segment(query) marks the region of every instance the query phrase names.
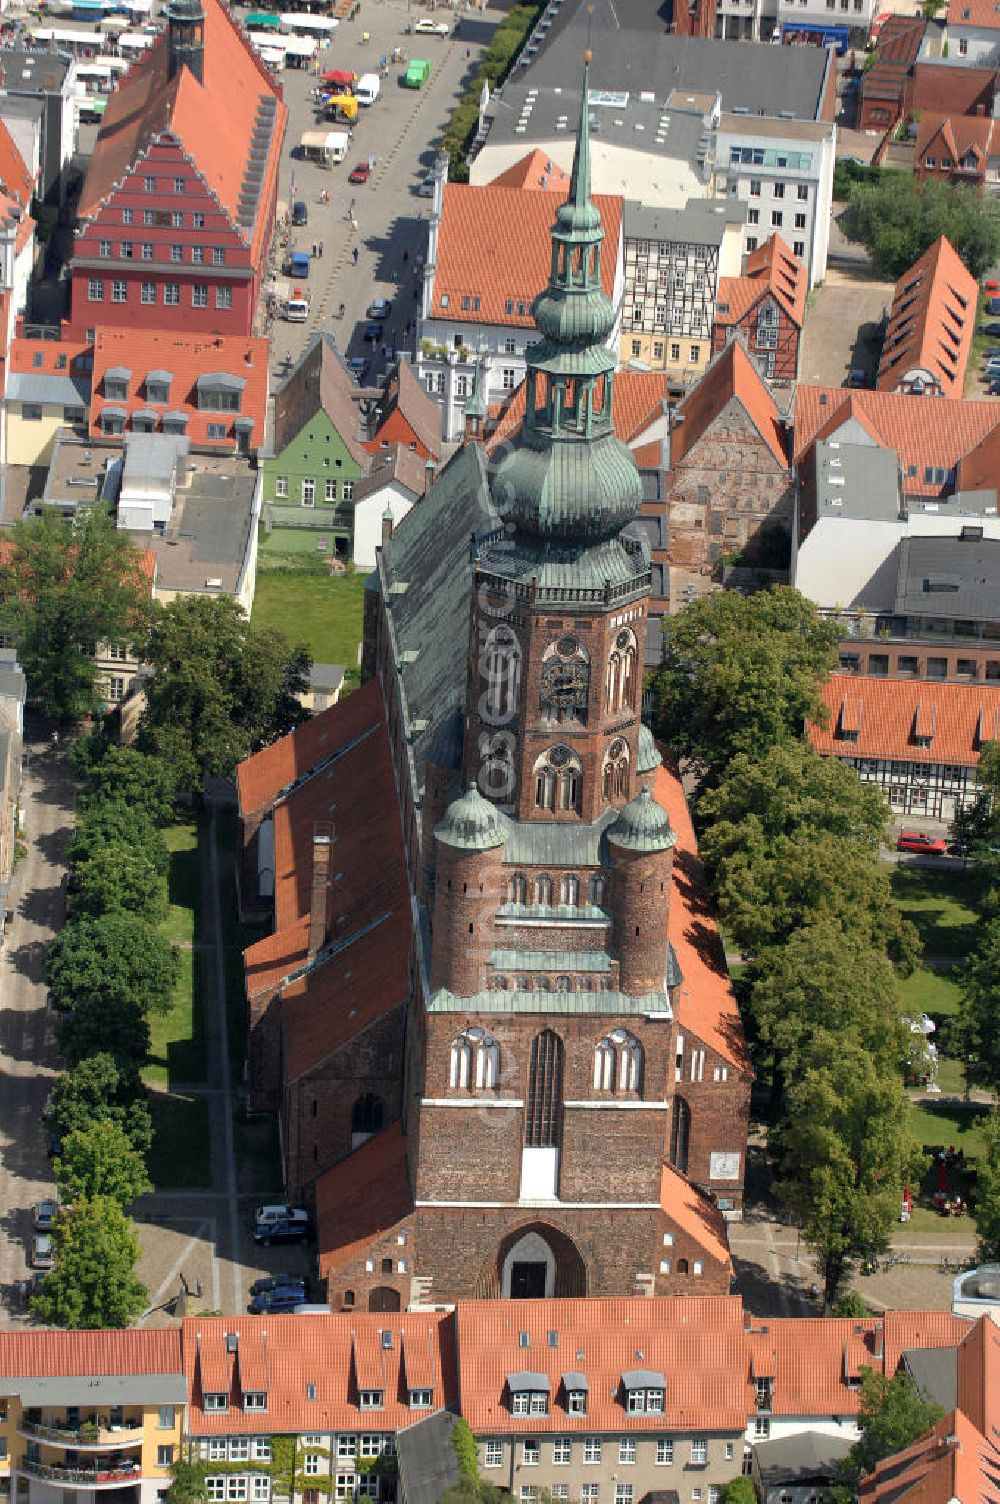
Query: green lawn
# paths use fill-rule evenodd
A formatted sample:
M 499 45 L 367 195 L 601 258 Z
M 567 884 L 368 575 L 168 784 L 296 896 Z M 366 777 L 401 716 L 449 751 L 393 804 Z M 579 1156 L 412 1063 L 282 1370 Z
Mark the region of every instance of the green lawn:
M 153 1143 L 148 1159 L 150 1176 L 157 1188 L 210 1188 L 212 1183 L 208 1104 L 202 1098 L 151 1092 L 149 1098 L 154 1132 Z
M 942 971 L 920 966 L 912 975 L 901 982 L 900 987 L 908 1015 L 913 1017 L 924 1011 L 934 1019 L 955 1014 L 958 1009 L 960 993 L 954 970 Z
M 170 1013 L 150 1017 L 151 1039 L 150 1059 L 143 1073 L 146 1082 L 199 1084 L 206 1079 L 203 1002 L 199 954 L 193 947 L 200 931 L 198 923 L 200 882 L 197 826 L 192 820 L 169 827 L 164 833 L 170 856 L 168 875 L 169 910 L 160 930 L 180 949 L 180 970 Z
M 351 668 L 357 666 L 359 647 L 362 636 L 365 575 L 332 576 L 310 572 L 277 573 L 268 571 L 258 574 L 252 617 L 255 624 L 279 628 L 293 644 L 304 643 L 317 663 L 339 663 Z
M 971 938 L 970 930 L 976 919 L 973 907 L 976 890 L 976 877 L 970 873 L 951 873 L 906 867 L 895 867 L 892 873 L 891 882 L 894 894 L 903 912 L 918 928 L 926 953 L 931 956 L 949 956 L 960 960 L 967 954 Z

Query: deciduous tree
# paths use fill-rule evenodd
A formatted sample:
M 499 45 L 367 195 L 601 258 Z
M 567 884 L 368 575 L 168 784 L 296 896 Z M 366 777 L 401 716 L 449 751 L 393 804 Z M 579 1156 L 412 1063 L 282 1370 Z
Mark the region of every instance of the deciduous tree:
M 206 1479 L 207 1471 L 204 1464 L 177 1458 L 171 1467 L 172 1481 L 166 1493 L 166 1504 L 207 1504 L 208 1494 Z
M 122 1128 L 134 1148 L 142 1155 L 148 1153 L 152 1140 L 151 1118 L 144 1088 L 136 1069 L 127 1070 L 111 1053 L 101 1052 L 83 1058 L 73 1069 L 58 1076 L 53 1086 L 48 1116 L 55 1133 L 63 1141 L 75 1130 L 84 1130 L 96 1122 L 110 1121 Z
M 141 852 L 158 872 L 165 873 L 169 863 L 169 855 L 162 833 L 141 808 L 131 808 L 123 803 L 94 803 L 81 808 L 77 826 L 67 849 L 67 859 L 74 868 L 90 859 L 95 853 L 108 845 L 124 845 Z
M 799 736 L 804 718 L 822 719 L 821 685 L 836 665 L 837 626 L 821 619 L 815 606 L 792 588 L 779 587 L 747 597 L 734 592 L 717 592 L 700 598 L 671 619 L 662 665 L 651 678 L 658 732 L 678 753 L 691 759 L 700 777 L 710 784 L 718 781 L 734 758 L 742 753 L 758 758 L 774 746 Z
M 149 581 L 141 569 L 140 554 L 102 506 L 84 507 L 71 522 L 54 508 L 15 525 L 11 556 L 0 568 L 0 631 L 14 642 L 27 679 L 29 696 L 47 716 L 69 720 L 100 708 L 103 700 L 92 648 L 101 641 L 129 643 L 142 635 L 150 607 Z
M 117 913 L 136 914 L 148 923 L 155 923 L 164 917 L 167 908 L 166 883 L 148 853 L 141 848 L 116 841 L 94 847 L 86 860 L 75 864 L 75 873 L 78 886 L 73 902 L 73 913 L 96 918 Z
M 958 973 L 962 997 L 960 1011 L 960 1033 L 965 1051 L 964 1061 L 967 1081 L 996 1091 L 1000 1090 L 1000 917 L 989 917 L 980 921 L 976 928 L 972 951 L 964 968 Z
M 817 1260 L 823 1278 L 825 1309 L 830 1310 L 851 1264 L 867 1255 L 886 1250 L 899 1214 L 902 1192 L 915 1167 L 915 1150 L 906 1125 L 908 1105 L 898 1078 L 851 1039 L 841 1039 L 832 1053 L 824 1049 L 821 1059 L 808 1064 L 788 1093 L 787 1114 L 779 1133 L 779 1189 Z
M 138 1070 L 148 1057 L 150 1046 L 150 1031 L 147 1017 L 135 1002 L 113 998 L 101 993 L 83 993 L 58 1022 L 57 1037 L 61 1050 L 71 1065 L 76 1066 L 90 1056 L 103 1052 L 110 1053 L 123 1072 Z
M 861 1393 L 858 1422 L 861 1434 L 841 1469 L 841 1477 L 855 1493 L 861 1478 L 872 1472 L 879 1462 L 904 1450 L 928 1431 L 943 1414 L 941 1408 L 920 1391 L 902 1368 L 889 1378 L 866 1366 L 861 1369 Z
M 155 825 L 162 827 L 168 825 L 173 817 L 176 782 L 175 772 L 170 765 L 135 748 L 110 745 L 101 757 L 93 763 L 87 774 L 87 791 L 83 798 L 83 808 L 89 808 L 92 804 L 120 805 L 132 811 L 139 810 Z
M 131 1324 L 144 1310 L 149 1296 L 134 1272 L 140 1255 L 138 1235 L 113 1199 L 80 1200 L 62 1211 L 56 1221 L 53 1237 L 55 1264 L 30 1302 L 33 1315 L 44 1323 L 73 1329 L 122 1328 Z
M 68 922 L 49 944 L 46 961 L 46 975 L 54 1007 L 71 1012 L 83 1001 L 103 1000 L 113 1006 L 133 1005 L 142 1016 L 169 1011 L 172 993 L 179 971 L 179 958 L 176 949 L 137 915 L 118 912 L 94 918 L 85 915 Z
M 122 1127 L 113 1121 L 103 1120 L 71 1131 L 63 1142 L 61 1155 L 56 1159 L 54 1168 L 57 1184 L 65 1201 L 70 1202 L 108 1198 L 124 1208 L 152 1189 L 143 1155 L 137 1151 Z
M 177 775 L 178 787 L 200 790 L 206 776 L 231 776 L 238 760 L 296 726 L 305 716 L 297 697 L 307 688 L 311 659 L 304 647 L 292 648 L 280 632 L 255 626 L 231 597 L 180 597 L 161 610 L 154 619 L 143 654 L 156 670 L 147 688 L 147 706 L 141 722 L 140 746 L 167 761 Z
M 976 1184 L 973 1211 L 978 1237 L 978 1257 L 981 1262 L 1000 1263 L 1000 1109 L 995 1107 L 979 1121 L 985 1141 L 983 1150 L 976 1156 Z
M 946 235 L 974 277 L 979 278 L 1000 258 L 1000 213 L 988 195 L 982 195 L 967 187 L 932 181 L 920 181 L 908 173 L 886 174 L 878 183 L 853 186 L 849 202 L 838 222 L 848 239 L 865 246 L 879 275 L 896 279 L 941 236 Z

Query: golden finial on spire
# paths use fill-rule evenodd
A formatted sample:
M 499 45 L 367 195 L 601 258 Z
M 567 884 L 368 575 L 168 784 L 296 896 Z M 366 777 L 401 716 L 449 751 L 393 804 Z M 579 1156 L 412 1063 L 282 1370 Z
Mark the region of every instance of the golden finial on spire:
M 588 47 L 583 51 L 582 58 L 585 65 L 589 65 L 592 61 L 592 50 Z

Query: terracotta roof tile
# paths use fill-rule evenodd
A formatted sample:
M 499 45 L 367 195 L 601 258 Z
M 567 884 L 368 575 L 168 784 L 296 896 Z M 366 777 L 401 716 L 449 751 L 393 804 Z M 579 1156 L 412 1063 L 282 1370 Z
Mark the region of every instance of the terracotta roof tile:
M 995 1442 L 987 1440 L 958 1409 L 941 1419 L 932 1429 L 911 1446 L 878 1463 L 874 1472 L 862 1480 L 858 1497 L 865 1504 L 893 1504 L 904 1500 L 911 1504 L 948 1504 L 952 1501 L 992 1501 L 997 1498 L 996 1477 L 998 1462 Z
M 678 1299 L 641 1298 L 462 1302 L 457 1305 L 458 1350 L 461 1354 L 461 1412 L 478 1435 L 498 1435 L 524 1430 L 525 1419 L 511 1415 L 506 1393 L 508 1376 L 525 1370 L 545 1375 L 549 1382 L 549 1414 L 530 1418 L 532 1433 L 574 1433 L 743 1431 L 747 1420 L 746 1355 L 740 1298 L 692 1296 Z M 630 1415 L 621 1401 L 622 1374 L 638 1368 L 663 1374 L 666 1384 L 664 1415 Z M 561 1379 L 567 1372 L 582 1372 L 588 1380 L 587 1415 L 567 1414 Z
M 380 446 L 382 433 L 392 425 L 393 416 L 401 418 L 420 447 L 436 459 L 440 458 L 442 449 L 440 408 L 418 380 L 409 361 L 400 359 L 395 377 L 389 382 L 383 401 L 379 428 L 367 447 L 374 453 Z
M 254 229 L 250 241 L 255 265 L 273 226 L 267 221 L 287 114 L 280 89 L 221 0 L 204 0 L 204 84 L 185 67 L 172 80 L 167 77 L 167 35 L 162 32 L 122 78 L 109 100 L 81 194 L 78 212 L 81 221 L 88 219 L 156 139 L 168 129 L 176 137 L 234 224 L 256 111 L 262 95 L 277 100 L 275 123 Z
M 924 112 L 920 119 L 915 148 L 916 159 L 920 162 L 931 148 L 935 146 L 937 164 L 940 168 L 942 155 L 947 155 L 955 167 L 971 151 L 978 161 L 980 173 L 985 173 L 987 160 L 993 149 L 996 122 L 990 117 L 966 116 L 954 112 L 944 113 Z
M 814 386 L 802 383 L 797 387 L 794 403 L 794 460 L 797 465 L 816 439 L 832 437 L 848 420 L 856 420 L 877 443 L 897 452 L 904 471 L 904 489 L 909 494 L 941 495 L 948 482 L 925 479 L 927 468 L 951 470 L 1000 424 L 1000 402 L 929 398 L 904 394 Z
M 981 1432 L 997 1434 L 1000 1429 L 1000 1331 L 990 1317 L 982 1316 L 960 1344 L 958 1355 L 958 1407 Z
M 493 180 L 490 186 L 537 190 L 567 194 L 571 177 L 556 163 L 539 149 L 534 149 Z
M 415 1415 L 409 1406 L 403 1356 L 404 1343 L 429 1348 L 427 1371 L 435 1409 L 454 1404 L 457 1388 L 451 1317 L 437 1313 L 360 1313 L 348 1315 L 293 1315 L 194 1317 L 184 1321 L 180 1334 L 190 1394 L 188 1430 L 194 1436 L 232 1432 L 236 1409 L 240 1431 L 246 1434 L 353 1432 L 365 1428 L 391 1432 L 411 1423 Z M 225 1368 L 227 1336 L 235 1338 L 238 1351 L 247 1343 L 267 1352 L 267 1411 L 243 1411 L 238 1393 L 231 1391 L 230 1412 L 204 1412 L 198 1354 L 213 1370 Z M 384 1389 L 384 1404 L 375 1417 L 360 1410 L 352 1356 L 356 1347 L 376 1353 L 377 1374 Z
M 959 463 L 957 472 L 956 489 L 963 491 L 990 490 L 1000 492 L 1000 422 L 986 437 L 963 457 Z
M 997 74 L 993 69 L 961 67 L 957 70 L 947 63 L 918 62 L 913 69 L 912 99 L 911 108 L 915 111 L 944 112 L 973 115 L 981 103 L 988 114 L 991 110 L 994 93 L 998 87 Z
M 550 273 L 551 238 L 554 209 L 550 194 L 524 189 L 449 183 L 445 184 L 430 316 L 452 321 L 532 328 L 531 304 L 539 289 L 547 285 Z M 620 196 L 594 195 L 594 201 L 600 212 L 605 233 L 601 259 L 601 278 L 604 291 L 612 297 L 618 260 L 623 202 Z
M 620 440 L 630 445 L 643 436 L 650 426 L 663 416 L 668 391 L 666 373 L 620 370 L 615 374 L 612 398 L 612 425 Z M 501 442 L 519 430 L 524 421 L 526 389 L 523 380 L 504 407 L 496 427 L 486 446 L 491 451 Z
M 684 418 L 672 430 L 672 458 L 674 466 L 682 461 L 733 397 L 740 402 L 782 469 L 788 466 L 783 427 L 777 406 L 759 370 L 748 354 L 740 338 L 734 338 L 713 359 L 698 383 L 684 398 L 676 413 Z
M 1000 7 L 997 0 L 951 0 L 946 21 L 949 27 L 971 26 L 976 28 L 995 29 L 1000 28 Z
M 677 839 L 674 849 L 672 889 L 668 934 L 683 976 L 680 993 L 679 1020 L 682 1030 L 691 1032 L 741 1071 L 750 1073 L 751 1067 L 741 1024 L 726 965 L 723 947 L 711 905 L 704 873 L 697 855 L 697 844 L 684 791 L 676 770 L 665 761 L 657 770 L 653 794 L 666 811 Z
M 822 698 L 829 711 L 829 725 L 824 729 L 808 723 L 809 740 L 819 754 L 846 757 L 882 757 L 921 763 L 946 763 L 977 767 L 983 742 L 1000 737 L 1000 685 L 950 683 L 835 674 L 824 685 Z M 842 706 L 849 701 L 848 729 L 857 729 L 857 740 L 846 741 L 838 736 Z M 930 745 L 918 743 L 914 736 L 919 711 L 921 728 L 931 727 Z
M 336 705 L 310 718 L 292 732 L 241 762 L 237 769 L 237 785 L 240 813 L 243 819 L 268 807 L 282 790 L 308 771 L 322 758 L 332 755 L 364 730 L 373 729 L 382 718 L 381 699 L 377 684 L 370 682 Z
M 263 444 L 268 392 L 268 339 L 261 337 L 211 334 L 189 334 L 176 330 L 142 329 L 97 325 L 94 344 L 90 431 L 95 436 L 101 433 L 101 414 L 105 406 L 124 408 L 130 415 L 137 411 L 183 412 L 188 416 L 186 435 L 197 445 L 224 444 L 227 450 L 232 448 L 232 435 L 222 441 L 208 438 L 208 425 L 222 423 L 228 432 L 234 416 L 253 419 L 252 446 Z M 237 377 L 245 382 L 238 416 L 198 408 L 197 378 L 218 372 Z M 161 369 L 172 372 L 168 403 L 151 407 L 145 387 L 147 374 Z M 125 397 L 106 398 L 104 376 L 112 368 L 124 368 L 132 372 Z
M 27 212 L 34 190 L 35 184 L 30 172 L 5 123 L 0 119 L 0 189 L 22 210 Z
M 769 293 L 773 295 L 790 318 L 800 329 L 804 320 L 807 289 L 807 278 L 803 264 L 792 252 L 780 235 L 775 234 L 748 257 L 746 271 L 741 277 L 720 277 L 717 301 L 717 323 L 725 327 L 736 324 Z
M 375 448 L 371 442 L 366 446 L 372 455 L 369 473 L 355 483 L 354 500 L 356 504 L 395 482 L 418 497 L 424 494 L 427 481 L 426 462 L 417 451 L 410 450 L 409 446 L 398 442 L 390 444 L 388 448 Z
M 876 383 L 879 390 L 892 391 L 914 369 L 928 370 L 945 395 L 961 397 L 974 330 L 979 287 L 951 244 L 943 235 L 905 272 L 896 285 Z
M 718 1207 L 683 1175 L 665 1161 L 661 1171 L 660 1200 L 661 1209 L 679 1228 L 693 1239 L 710 1255 L 726 1268 L 732 1265 L 724 1219 Z
M 398 1120 L 316 1179 L 314 1185 L 320 1272 L 323 1277 L 350 1263 L 376 1240 L 402 1221 L 413 1209 L 405 1145 L 401 1125 Z
M 181 1350 L 178 1331 L 145 1328 L 126 1331 L 63 1331 L 49 1330 L 0 1332 L 0 1374 L 6 1378 L 25 1377 L 65 1378 L 78 1376 L 176 1374 L 181 1373 Z

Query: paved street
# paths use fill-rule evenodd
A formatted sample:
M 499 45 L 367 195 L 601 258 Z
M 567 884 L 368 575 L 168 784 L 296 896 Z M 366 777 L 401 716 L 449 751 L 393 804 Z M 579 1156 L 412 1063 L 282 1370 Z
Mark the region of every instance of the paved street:
M 278 196 L 286 203 L 297 197 L 308 205 L 309 224 L 293 230 L 289 248 L 310 251 L 314 243 L 323 242 L 323 257 L 310 268 L 311 317 L 305 325 L 276 320 L 272 328 L 272 372 L 278 377 L 286 370 L 284 356 L 296 357 L 311 333 L 320 328 L 332 330 L 346 356 L 370 354 L 363 340 L 366 307 L 376 296 L 393 299 L 393 315 L 386 325 L 385 341 L 401 349 L 405 324 L 416 320 L 416 258 L 425 252 L 430 201 L 414 191 L 432 168 L 438 144 L 462 85 L 502 16 L 496 9 L 470 15 L 460 10 L 456 34 L 446 40 L 433 35 L 406 35 L 406 25 L 427 13 L 404 0 L 365 0 L 357 19 L 342 22 L 321 59 L 321 72 L 333 68 L 378 72 L 379 58 L 400 47 L 410 57 L 426 57 L 432 64 L 431 76 L 420 90 L 405 89 L 399 83 L 405 68 L 391 63 L 378 102 L 359 113 L 349 154 L 343 163 L 328 170 L 292 156 L 304 130 L 317 128 L 316 107 L 309 97 L 318 80 L 312 73 L 287 68 L 279 75 L 290 112 Z M 356 163 L 374 157 L 376 166 L 367 184 L 351 186 L 346 179 Z M 379 346 L 365 379 L 379 379 L 386 369 L 385 350 Z M 434 19 L 454 20 L 452 11 L 439 6 Z M 354 231 L 348 213 L 353 200 L 358 229 Z M 322 190 L 329 192 L 329 205 L 318 202 Z M 343 320 L 337 316 L 340 302 L 346 304 Z M 357 247 L 357 266 L 351 257 Z
M 39 1198 L 53 1191 L 41 1114 L 58 1062 L 43 976 L 44 948 L 65 914 L 62 881 L 64 852 L 72 822 L 75 792 L 63 760 L 44 744 L 28 743 L 29 762 L 22 793 L 27 851 L 17 866 L 9 903 L 11 914 L 0 959 L 0 1265 L 0 1320 L 17 1314 L 21 1304 L 17 1285 L 28 1273 L 27 1259 L 32 1235 L 32 1207 Z

